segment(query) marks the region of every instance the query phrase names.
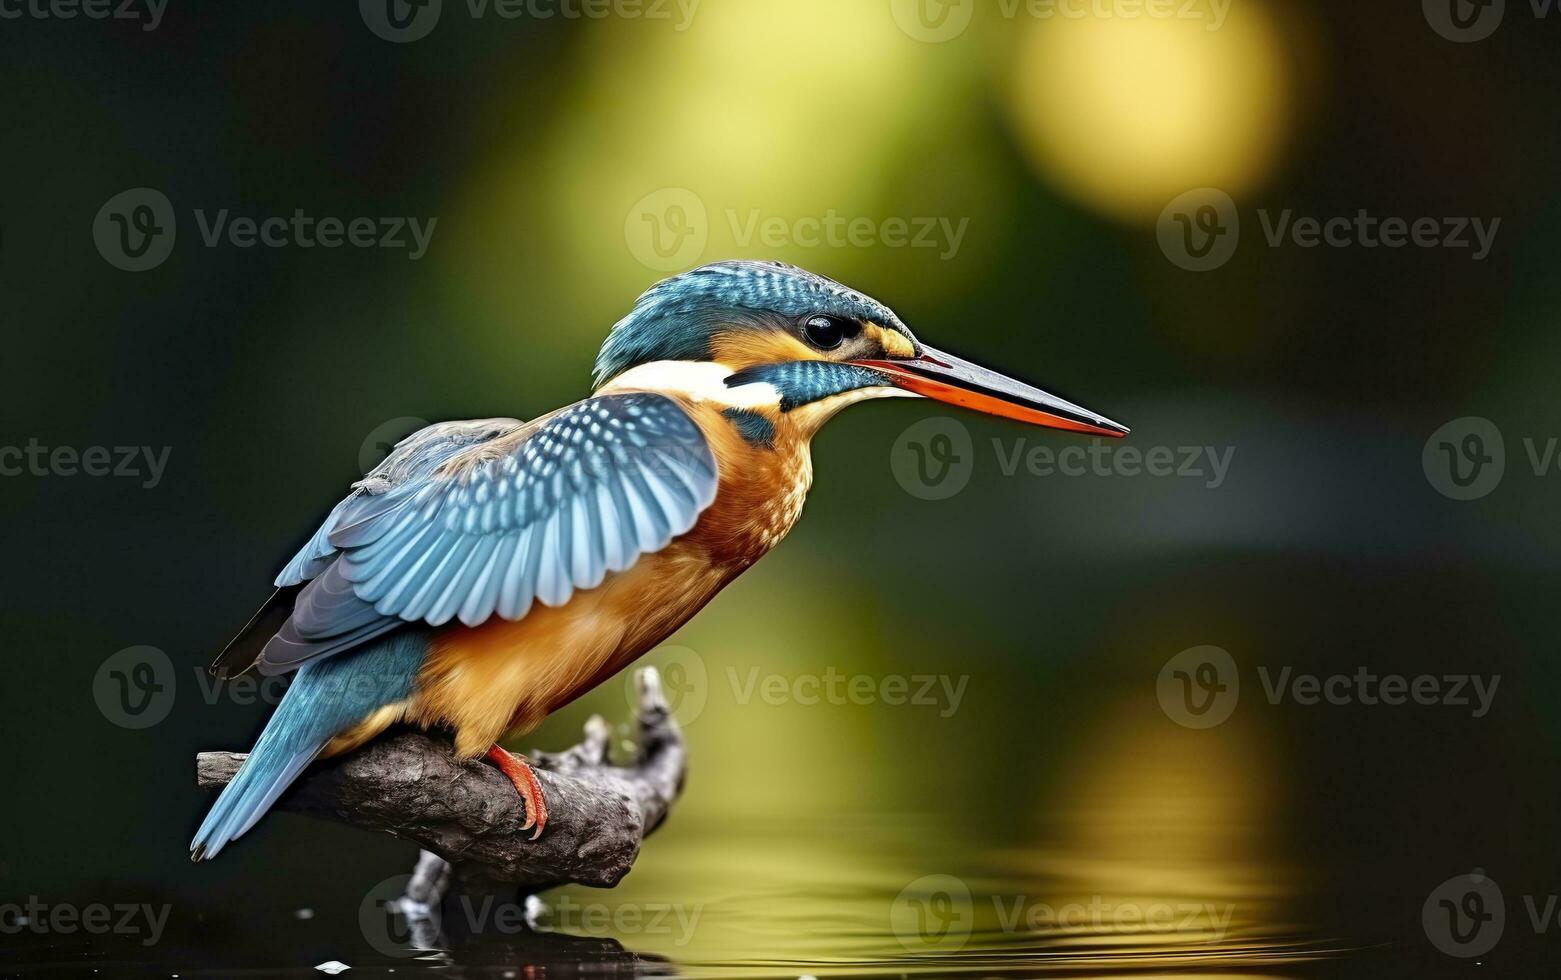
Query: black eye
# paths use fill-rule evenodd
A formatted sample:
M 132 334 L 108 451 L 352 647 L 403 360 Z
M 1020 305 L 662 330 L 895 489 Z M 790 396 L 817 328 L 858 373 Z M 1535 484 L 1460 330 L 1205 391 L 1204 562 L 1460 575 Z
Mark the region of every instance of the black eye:
M 803 324 L 805 336 L 810 343 L 822 350 L 831 350 L 840 346 L 851 330 L 848 324 L 842 319 L 827 315 L 812 315 Z

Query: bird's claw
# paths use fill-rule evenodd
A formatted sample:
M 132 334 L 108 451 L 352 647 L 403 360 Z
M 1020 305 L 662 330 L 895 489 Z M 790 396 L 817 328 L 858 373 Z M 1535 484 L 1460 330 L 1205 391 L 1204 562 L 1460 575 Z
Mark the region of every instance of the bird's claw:
M 487 752 L 486 758 L 508 777 L 523 801 L 526 819 L 519 829 L 523 831 L 535 828 L 529 840 L 538 840 L 546 825 L 548 817 L 547 808 L 541 785 L 530 765 L 522 758 L 511 754 L 495 743 Z

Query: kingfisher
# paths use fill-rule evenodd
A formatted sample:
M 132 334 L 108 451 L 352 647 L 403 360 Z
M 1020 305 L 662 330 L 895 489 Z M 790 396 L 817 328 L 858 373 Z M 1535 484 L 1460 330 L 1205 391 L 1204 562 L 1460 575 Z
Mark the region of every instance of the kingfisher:
M 250 754 L 209 811 L 191 843 L 193 860 L 209 859 L 251 828 L 311 762 L 354 750 L 396 723 L 450 732 L 459 759 L 488 759 L 515 785 L 521 830 L 538 837 L 547 825 L 547 800 L 529 763 L 501 747 L 663 641 L 786 535 L 798 519 L 812 481 L 810 438 L 845 406 L 877 397 L 924 397 L 1015 421 L 1102 437 L 1123 438 L 1129 429 L 1069 401 L 922 343 L 884 304 L 830 279 L 777 261 L 725 261 L 701 267 L 654 284 L 612 328 L 596 359 L 593 395 L 530 421 L 502 418 L 434 424 L 407 437 L 345 495 L 275 580 L 276 591 L 211 666 L 223 678 L 253 668 L 265 676 L 297 672 Z

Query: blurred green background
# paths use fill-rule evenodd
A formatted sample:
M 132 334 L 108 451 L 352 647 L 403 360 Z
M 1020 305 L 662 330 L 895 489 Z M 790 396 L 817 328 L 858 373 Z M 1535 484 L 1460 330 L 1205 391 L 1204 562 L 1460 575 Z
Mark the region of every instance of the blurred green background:
M 1426 942 L 1420 905 L 1448 877 L 1483 867 L 1507 894 L 1508 932 L 1491 962 L 1518 968 L 1553 953 L 1518 898 L 1561 891 L 1557 846 L 1556 473 L 1535 474 L 1522 442 L 1561 434 L 1555 384 L 1561 292 L 1557 24 L 1511 3 L 1499 31 L 1473 44 L 1439 37 L 1418 5 L 1240 0 L 1200 18 L 1006 16 L 1001 5 L 950 5 L 969 25 L 939 41 L 935 9 L 886 0 L 703 0 L 689 17 L 503 17 L 448 0 L 428 36 L 394 44 L 350 4 L 171 2 L 158 23 L 24 17 L 4 25 L 0 294 L 7 345 L 0 446 L 170 446 L 162 481 L 25 474 L 0 478 L 6 531 L 0 897 L 171 902 L 169 964 L 306 966 L 358 944 L 352 923 L 365 887 L 411 866 L 408 845 L 290 816 L 273 817 L 213 865 L 190 866 L 186 843 L 207 801 L 191 787 L 195 751 L 246 748 L 269 709 L 202 694 L 195 675 L 268 592 L 268 581 L 377 450 L 420 420 L 536 415 L 586 395 L 595 348 L 641 290 L 670 271 L 728 257 L 779 258 L 847 282 L 890 304 L 922 339 L 1031 379 L 1133 427 L 1132 445 L 1233 449 L 1226 480 L 1004 472 L 1018 439 L 1060 450 L 1075 439 L 961 415 L 973 452 L 969 486 L 944 500 L 908 493 L 894 473 L 906 428 L 944 410 L 900 401 L 847 411 L 814 442 L 817 483 L 797 531 L 650 659 L 678 665 L 693 764 L 687 794 L 620 890 L 585 900 L 701 903 L 708 916 L 691 944 L 619 935 L 625 945 L 722 972 L 902 971 L 889 902 L 923 874 L 954 874 L 980 894 L 1217 896 L 1235 901 L 1253 951 L 1348 954 L 1294 970 L 1466 972 Z M 1489 715 L 1452 707 L 1267 704 L 1256 669 L 1301 673 L 1501 674 Z M 438 219 L 424 256 L 393 248 L 207 247 L 194 214 Z M 1261 216 L 1499 217 L 1493 249 L 1270 246 Z M 957 706 L 765 703 L 735 689 L 759 675 L 933 675 L 966 684 Z M 1244 685 L 1234 717 L 1208 732 L 1179 727 L 1156 702 L 1156 679 L 1169 657 L 1205 643 L 1231 651 Z M 1432 432 L 1459 416 L 1489 417 L 1506 437 L 1506 476 L 1488 497 L 1457 502 L 1436 491 L 1421 465 Z M 93 221 L 110 197 L 143 186 L 167 195 L 179 221 L 172 255 L 145 273 L 115 269 L 94 246 Z M 1198 187 L 1220 187 L 1240 208 L 1240 246 L 1220 269 L 1186 272 L 1156 242 L 1166 203 Z M 143 643 L 167 651 L 179 685 L 166 721 L 131 731 L 98 710 L 93 679 L 114 652 Z M 622 677 L 556 716 L 521 748 L 571 744 L 589 713 L 628 717 Z M 920 248 L 886 233 L 892 220 L 940 219 L 962 236 Z M 867 241 L 815 241 L 802 229 L 831 215 L 867 221 Z M 1047 935 L 989 971 L 1046 968 Z M 78 936 L 48 955 L 85 962 L 103 952 Z

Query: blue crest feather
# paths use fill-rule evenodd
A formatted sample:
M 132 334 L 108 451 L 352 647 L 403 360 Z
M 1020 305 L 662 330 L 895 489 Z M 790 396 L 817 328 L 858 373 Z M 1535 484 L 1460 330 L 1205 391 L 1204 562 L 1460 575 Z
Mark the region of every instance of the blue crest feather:
M 597 386 L 633 366 L 657 360 L 709 360 L 711 335 L 718 329 L 773 327 L 819 311 L 871 322 L 911 335 L 904 325 L 884 304 L 835 281 L 780 262 L 729 261 L 707 265 L 662 281 L 640 296 L 631 312 L 613 327 L 596 360 L 595 375 Z

